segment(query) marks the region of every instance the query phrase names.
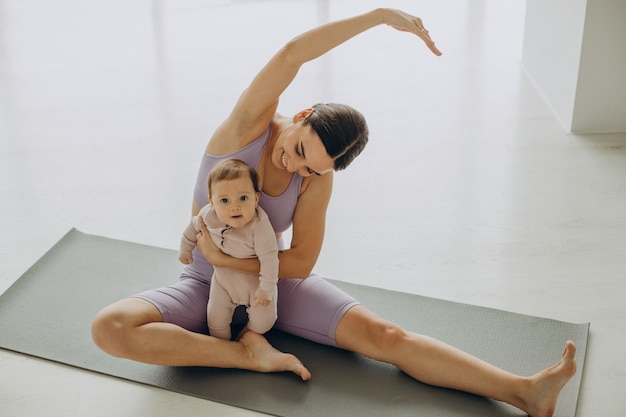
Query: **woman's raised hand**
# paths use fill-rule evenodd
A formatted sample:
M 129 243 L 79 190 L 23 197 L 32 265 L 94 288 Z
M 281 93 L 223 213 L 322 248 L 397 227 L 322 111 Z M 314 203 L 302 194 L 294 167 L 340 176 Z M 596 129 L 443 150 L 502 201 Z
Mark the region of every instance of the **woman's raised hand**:
M 385 9 L 383 19 L 385 24 L 398 30 L 413 33 L 422 39 L 426 45 L 434 54 L 438 56 L 442 55 L 435 45 L 434 41 L 430 38 L 429 31 L 424 26 L 421 18 L 413 16 L 400 10 L 394 9 Z

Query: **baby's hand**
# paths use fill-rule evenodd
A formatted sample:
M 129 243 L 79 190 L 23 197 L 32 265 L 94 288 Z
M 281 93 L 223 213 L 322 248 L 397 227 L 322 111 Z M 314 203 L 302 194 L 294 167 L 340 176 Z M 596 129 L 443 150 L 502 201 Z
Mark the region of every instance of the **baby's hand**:
M 270 300 L 268 299 L 263 298 L 255 296 L 253 302 L 253 307 L 262 306 L 267 306 L 270 304 Z
M 191 257 L 179 256 L 179 261 L 182 263 L 187 265 L 192 263 L 193 259 Z

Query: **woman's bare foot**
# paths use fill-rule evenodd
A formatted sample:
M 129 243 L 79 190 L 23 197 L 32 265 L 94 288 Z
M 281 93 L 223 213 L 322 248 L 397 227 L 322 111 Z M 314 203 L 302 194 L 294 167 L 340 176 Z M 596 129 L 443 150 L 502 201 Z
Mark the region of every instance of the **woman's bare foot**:
M 297 357 L 291 354 L 284 353 L 277 350 L 269 344 L 265 337 L 255 332 L 248 330 L 244 330 L 240 336 L 239 341 L 247 350 L 253 363 L 251 369 L 261 372 L 277 372 L 290 371 L 300 376 L 303 380 L 307 380 L 311 378 L 311 374 Z
M 575 358 L 576 348 L 573 342 L 567 341 L 561 360 L 555 365 L 535 375 L 530 378 L 530 388 L 526 400 L 527 407 L 522 407 L 531 417 L 551 417 L 554 412 L 559 394 L 564 386 L 572 377 L 576 371 L 576 363 Z

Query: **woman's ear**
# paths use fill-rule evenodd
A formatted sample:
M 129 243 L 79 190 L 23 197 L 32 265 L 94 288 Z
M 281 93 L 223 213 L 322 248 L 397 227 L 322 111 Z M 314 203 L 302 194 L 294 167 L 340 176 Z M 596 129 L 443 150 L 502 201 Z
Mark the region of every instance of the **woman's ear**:
M 307 108 L 297 113 L 293 118 L 293 122 L 296 123 L 305 119 L 311 115 L 315 110 L 312 108 Z

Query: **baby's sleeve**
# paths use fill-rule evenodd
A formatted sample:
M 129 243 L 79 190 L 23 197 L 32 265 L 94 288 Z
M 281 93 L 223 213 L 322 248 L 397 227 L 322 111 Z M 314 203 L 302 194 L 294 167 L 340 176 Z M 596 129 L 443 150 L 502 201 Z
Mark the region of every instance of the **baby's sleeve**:
M 190 259 L 192 256 L 192 252 L 195 247 L 197 243 L 196 236 L 199 231 L 198 222 L 198 216 L 193 216 L 189 224 L 182 234 L 179 253 L 179 257 L 186 258 Z

